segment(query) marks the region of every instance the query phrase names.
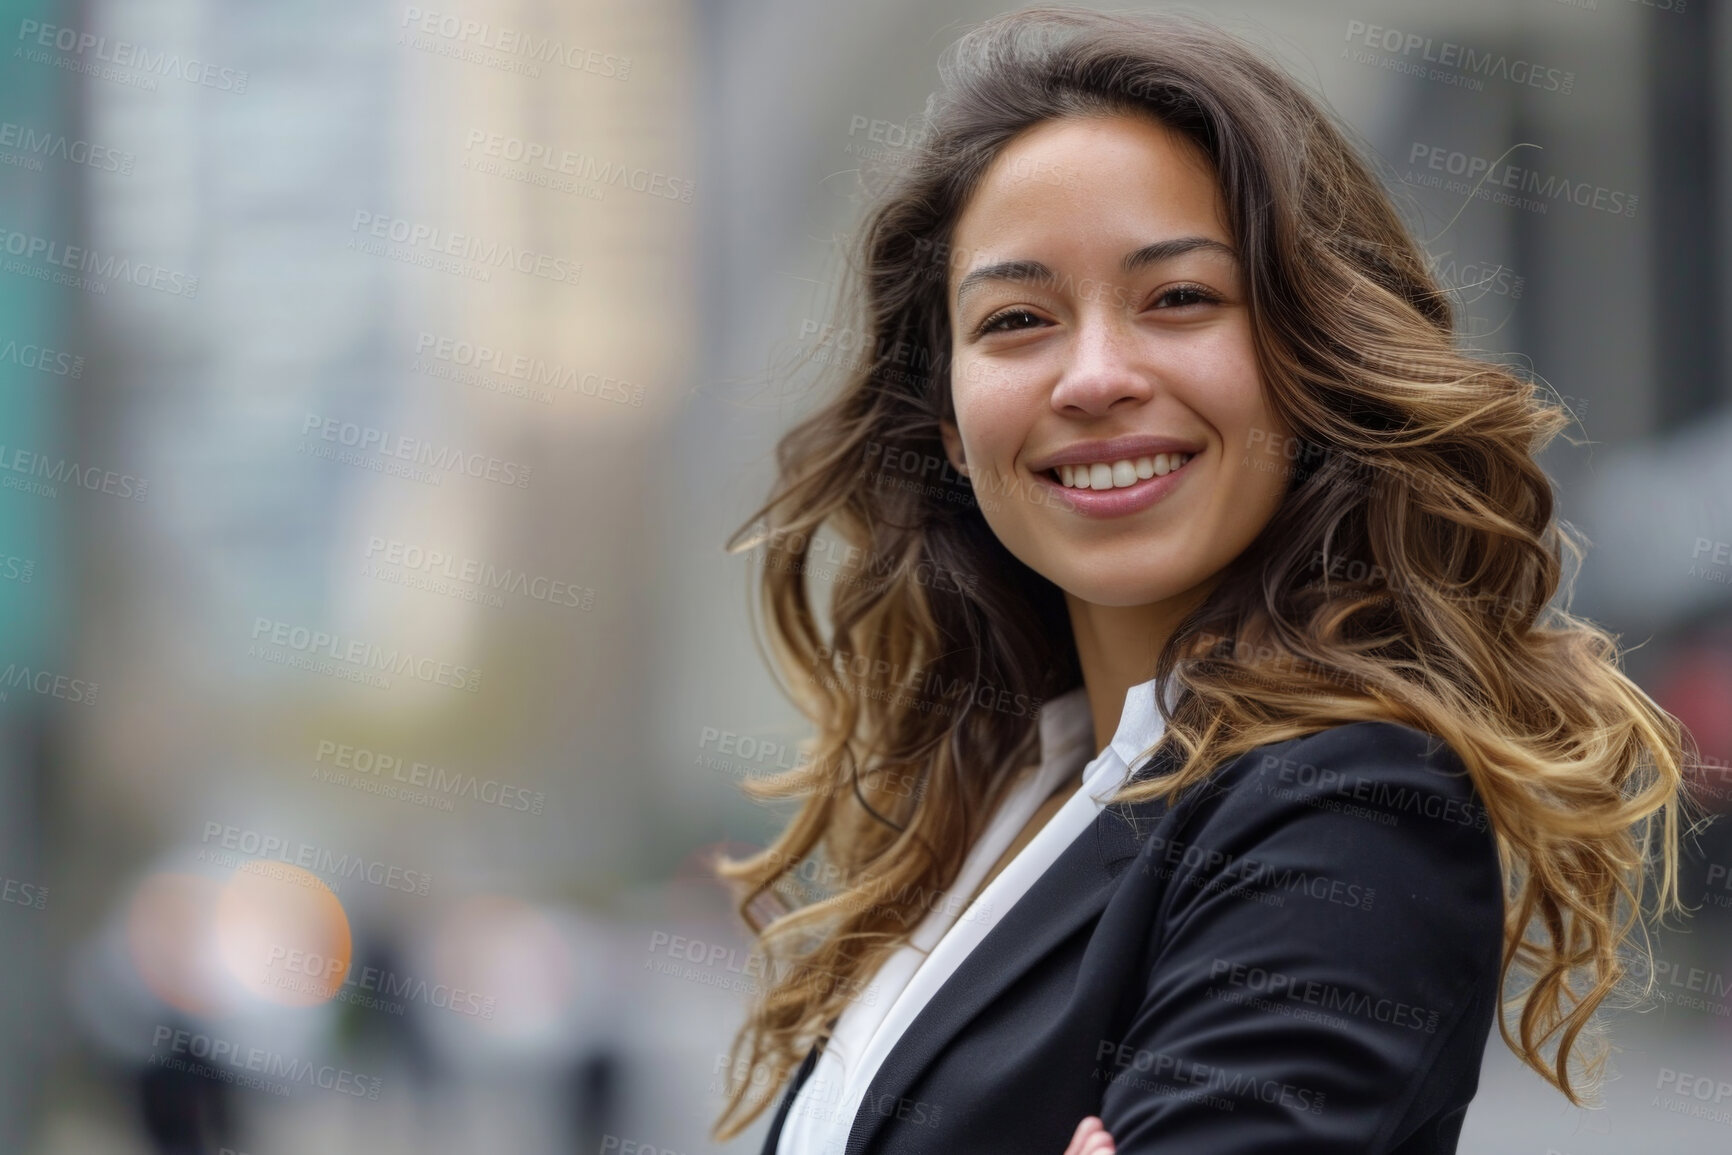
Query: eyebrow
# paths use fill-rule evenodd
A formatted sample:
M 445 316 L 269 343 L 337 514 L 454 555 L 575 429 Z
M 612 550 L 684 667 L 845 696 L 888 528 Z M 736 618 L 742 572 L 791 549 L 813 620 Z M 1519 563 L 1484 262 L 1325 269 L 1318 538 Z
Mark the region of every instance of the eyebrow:
M 1236 262 L 1239 256 L 1232 247 L 1218 240 L 1201 236 L 1186 236 L 1154 242 L 1128 254 L 1121 260 L 1121 268 L 1127 275 L 1149 266 L 1195 251 L 1219 253 Z M 988 281 L 1010 281 L 1021 282 L 1057 280 L 1056 274 L 1042 262 L 1026 259 L 1015 259 L 983 266 L 972 270 L 961 279 L 956 290 L 955 304 L 959 311 L 967 295 Z

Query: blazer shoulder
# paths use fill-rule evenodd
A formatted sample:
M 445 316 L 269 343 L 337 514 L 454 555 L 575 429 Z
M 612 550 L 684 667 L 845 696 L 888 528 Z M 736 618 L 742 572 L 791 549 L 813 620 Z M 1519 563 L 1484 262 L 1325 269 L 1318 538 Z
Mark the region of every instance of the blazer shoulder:
M 1503 873 L 1492 823 L 1464 761 L 1439 737 L 1405 725 L 1376 720 L 1342 725 L 1250 750 L 1204 781 L 1177 823 L 1165 832 L 1170 844 L 1152 849 L 1165 862 L 1181 861 L 1198 888 L 1210 872 L 1228 872 L 1241 879 L 1289 878 L 1300 873 L 1351 880 L 1425 907 L 1450 906 L 1474 925 L 1473 936 L 1489 942 L 1502 936 Z M 1196 848 L 1185 857 L 1174 845 Z
M 1270 809 L 1272 803 L 1308 807 L 1376 821 L 1380 815 L 1434 818 L 1451 825 L 1489 832 L 1490 820 L 1465 762 L 1441 737 L 1398 722 L 1365 721 L 1326 728 L 1311 734 L 1258 747 L 1224 765 L 1203 784 L 1204 808 L 1218 810 L 1221 819 Z
M 1139 912 L 1149 910 L 1138 1005 L 1112 1057 L 1139 1078 L 1115 1080 L 1100 1113 L 1123 1150 L 1207 1150 L 1231 1120 L 1234 1150 L 1385 1151 L 1469 1099 L 1498 997 L 1505 900 L 1496 846 L 1463 760 L 1435 735 L 1391 722 L 1358 722 L 1255 748 L 1221 766 L 1148 838 L 1134 873 Z M 1189 1071 L 1208 1072 L 1210 1090 L 1240 1082 L 1306 1090 L 1305 1104 L 1279 1093 L 1227 1103 L 1231 1116 L 1183 1093 Z

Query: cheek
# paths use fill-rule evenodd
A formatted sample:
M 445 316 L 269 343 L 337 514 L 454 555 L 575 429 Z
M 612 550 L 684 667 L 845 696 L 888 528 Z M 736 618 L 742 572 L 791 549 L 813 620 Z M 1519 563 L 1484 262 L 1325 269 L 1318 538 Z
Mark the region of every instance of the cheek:
M 1020 446 L 1022 436 L 1032 416 L 1027 404 L 1028 390 L 1019 387 L 1018 378 L 1000 369 L 989 369 L 963 361 L 954 361 L 952 372 L 952 397 L 957 419 L 965 443 L 975 455 L 1005 468 Z
M 1268 404 L 1255 358 L 1248 347 L 1233 343 L 1221 350 L 1196 382 L 1195 402 L 1198 409 L 1219 432 L 1226 452 L 1244 452 L 1262 445 L 1278 443 L 1286 433 Z

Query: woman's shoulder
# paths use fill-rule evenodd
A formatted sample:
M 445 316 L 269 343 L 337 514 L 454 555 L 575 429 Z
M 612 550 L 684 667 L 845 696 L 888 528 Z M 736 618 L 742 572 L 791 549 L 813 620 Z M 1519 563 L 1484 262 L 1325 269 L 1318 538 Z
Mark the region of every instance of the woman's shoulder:
M 1395 827 L 1418 819 L 1489 833 L 1490 819 L 1464 761 L 1441 737 L 1402 723 L 1379 720 L 1339 725 L 1255 748 L 1226 763 L 1200 785 L 1198 807 L 1219 821 L 1300 807 Z
M 1250 1071 L 1312 1094 L 1318 1119 L 1283 1111 L 1239 1108 L 1274 1148 L 1337 1136 L 1330 1149 L 1387 1150 L 1419 1123 L 1447 1117 L 1469 1099 L 1498 1000 L 1504 917 L 1498 855 L 1465 766 L 1448 744 L 1415 728 L 1387 722 L 1355 722 L 1258 747 L 1230 760 L 1186 794 L 1149 835 L 1125 893 L 1126 923 L 1147 928 L 1138 1009 L 1119 1052 L 1228 1071 Z M 1122 1143 L 1187 1125 L 1200 1137 L 1218 1125 L 1218 1112 L 1189 1115 L 1178 1097 L 1150 1096 L 1164 1087 L 1126 1081 L 1109 1090 L 1102 1114 Z M 1324 1130 L 1294 1130 L 1298 1118 Z
M 1416 911 L 1451 911 L 1457 927 L 1489 943 L 1501 933 L 1503 881 L 1492 823 L 1461 757 L 1437 736 L 1392 721 L 1345 724 L 1253 749 L 1226 764 L 1196 787 L 1149 849 L 1150 860 L 1186 883 L 1167 897 L 1184 907 L 1184 896 L 1272 888 L 1345 902 L 1368 916 L 1357 924 L 1401 925 Z

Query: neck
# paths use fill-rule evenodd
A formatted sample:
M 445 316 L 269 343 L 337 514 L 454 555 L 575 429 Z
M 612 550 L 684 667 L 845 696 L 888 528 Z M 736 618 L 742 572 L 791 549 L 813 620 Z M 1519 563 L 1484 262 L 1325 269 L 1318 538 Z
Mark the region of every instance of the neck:
M 1067 592 L 1065 596 L 1093 721 L 1096 751 L 1103 749 L 1117 731 L 1127 693 L 1132 687 L 1153 678 L 1158 655 L 1185 615 L 1206 597 L 1216 582 L 1209 581 L 1174 597 L 1157 602 L 1133 606 L 1107 606 L 1086 602 Z

